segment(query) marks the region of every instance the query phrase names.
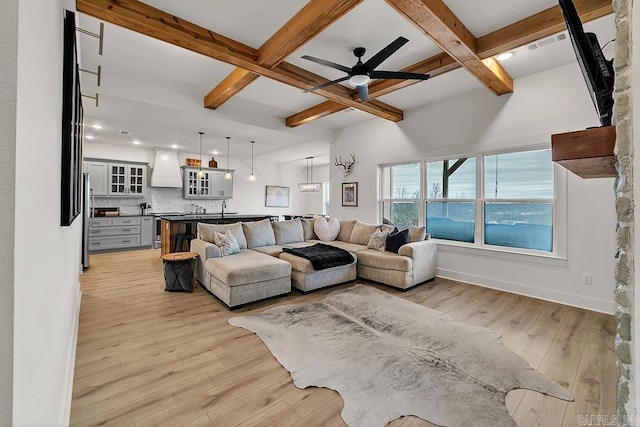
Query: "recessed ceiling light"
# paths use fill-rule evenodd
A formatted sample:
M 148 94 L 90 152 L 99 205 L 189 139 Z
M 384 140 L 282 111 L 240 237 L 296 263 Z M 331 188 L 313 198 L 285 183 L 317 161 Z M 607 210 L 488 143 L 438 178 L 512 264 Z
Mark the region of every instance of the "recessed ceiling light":
M 178 145 L 176 144 L 171 144 L 171 148 L 173 149 L 177 149 L 178 147 Z
M 218 150 L 213 150 L 211 153 L 214 155 L 218 155 L 219 154 Z
M 94 123 L 93 125 L 92 123 L 92 128 L 97 129 L 102 129 L 103 127 L 102 125 L 98 123 Z
M 95 139 L 94 138 L 94 136 L 92 135 L 85 135 L 85 138 L 89 140 Z
M 505 61 L 512 58 L 515 54 L 514 52 L 507 52 L 500 54 L 495 57 L 498 61 Z
M 136 145 L 140 145 L 142 143 L 138 140 L 133 140 L 132 143 Z

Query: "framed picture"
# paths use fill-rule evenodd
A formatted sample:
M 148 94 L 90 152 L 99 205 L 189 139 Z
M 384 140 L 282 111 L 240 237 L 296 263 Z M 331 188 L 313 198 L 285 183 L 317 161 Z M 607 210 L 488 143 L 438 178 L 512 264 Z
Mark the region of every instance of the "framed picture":
M 342 183 L 342 206 L 351 206 L 358 207 L 358 182 L 352 182 L 350 183 Z
M 289 207 L 289 200 L 290 188 L 281 186 L 272 186 L 266 185 L 265 207 Z

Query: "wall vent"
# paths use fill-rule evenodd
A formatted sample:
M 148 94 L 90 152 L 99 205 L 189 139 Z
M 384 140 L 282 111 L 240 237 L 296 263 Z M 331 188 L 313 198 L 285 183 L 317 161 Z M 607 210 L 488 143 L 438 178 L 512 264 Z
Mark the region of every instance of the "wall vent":
M 127 136 L 131 135 L 131 132 L 126 130 L 120 130 L 119 133 L 121 135 Z

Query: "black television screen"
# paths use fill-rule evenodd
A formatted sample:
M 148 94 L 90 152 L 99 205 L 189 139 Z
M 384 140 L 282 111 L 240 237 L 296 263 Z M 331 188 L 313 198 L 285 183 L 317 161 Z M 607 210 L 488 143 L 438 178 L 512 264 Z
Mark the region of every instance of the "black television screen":
M 579 16 L 572 0 L 559 0 L 560 5 L 573 46 L 576 56 L 602 126 L 610 126 L 612 121 L 614 76 L 613 61 L 605 59 L 595 34 L 589 32 L 585 33 Z

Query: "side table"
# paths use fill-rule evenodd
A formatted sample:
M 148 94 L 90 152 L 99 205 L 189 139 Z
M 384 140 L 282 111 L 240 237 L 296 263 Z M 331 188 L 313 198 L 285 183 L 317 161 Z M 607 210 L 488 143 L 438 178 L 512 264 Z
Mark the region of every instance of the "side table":
M 184 291 L 185 292 L 193 292 L 193 263 L 198 254 L 194 252 L 174 252 L 162 256 L 165 282 L 165 291 L 176 292 Z

